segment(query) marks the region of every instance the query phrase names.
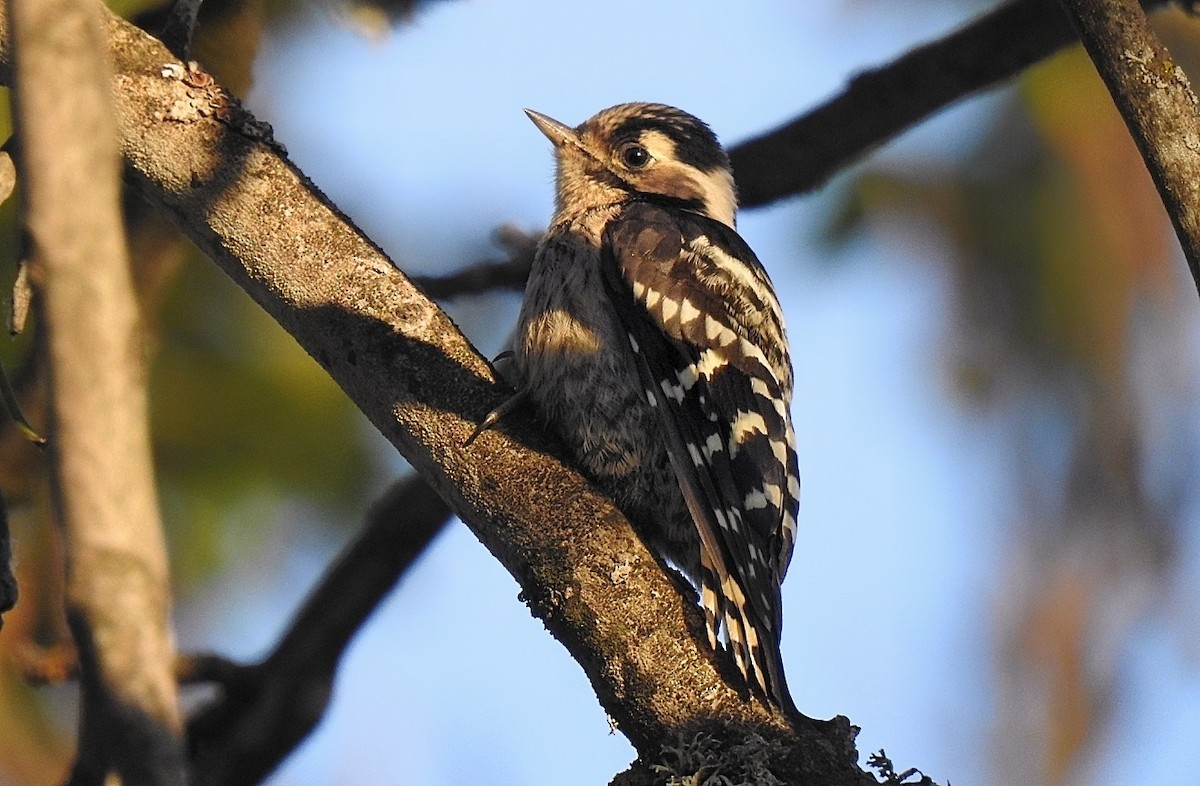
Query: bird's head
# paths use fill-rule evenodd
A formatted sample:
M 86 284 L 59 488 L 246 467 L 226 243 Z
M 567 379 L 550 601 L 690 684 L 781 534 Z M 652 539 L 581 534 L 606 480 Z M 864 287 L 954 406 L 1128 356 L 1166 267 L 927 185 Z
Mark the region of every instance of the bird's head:
M 574 128 L 527 108 L 527 115 L 555 146 L 558 165 L 558 210 L 574 211 L 600 208 L 634 198 L 643 198 L 667 203 L 705 215 L 731 227 L 735 226 L 736 194 L 728 157 L 710 128 L 696 117 L 671 106 L 647 103 L 626 103 L 607 108 Z

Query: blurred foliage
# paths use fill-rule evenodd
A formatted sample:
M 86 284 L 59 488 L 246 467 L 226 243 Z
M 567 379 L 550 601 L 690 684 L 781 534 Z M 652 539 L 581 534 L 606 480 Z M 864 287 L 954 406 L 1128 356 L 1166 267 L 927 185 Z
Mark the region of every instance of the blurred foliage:
M 882 216 L 901 214 L 901 226 L 934 224 L 951 244 L 962 331 L 988 337 L 980 343 L 1012 354 L 1007 360 L 986 354 L 964 371 L 968 395 L 993 390 L 1008 362 L 1035 361 L 1047 375 L 1068 368 L 1086 377 L 1118 384 L 1127 351 L 1125 337 L 1134 300 L 1142 296 L 1159 294 L 1175 285 L 1173 242 L 1163 209 L 1141 160 L 1084 53 L 1075 50 L 1028 72 L 974 150 L 965 159 L 915 171 L 867 167 L 854 181 L 845 201 L 828 226 L 828 238 L 838 242 Z
M 174 548 L 176 575 L 184 581 L 205 575 L 223 559 L 221 540 L 256 538 L 255 533 L 222 531 L 241 517 L 229 515 L 247 501 L 281 503 L 295 498 L 326 510 L 335 520 L 355 522 L 353 512 L 366 506 L 364 496 L 380 474 L 369 453 L 366 421 L 330 379 L 276 323 L 206 260 L 194 259 L 182 268 L 161 313 L 161 348 L 151 370 L 152 430 Z
M 1007 580 L 997 591 L 995 761 L 1003 763 L 995 781 L 1053 785 L 1078 782 L 1115 718 L 1119 652 L 1137 622 L 1163 603 L 1178 541 L 1180 501 L 1146 493 L 1156 487 L 1192 488 L 1195 477 L 1193 434 L 1153 433 L 1146 412 L 1168 412 L 1169 422 L 1185 422 L 1197 403 L 1196 387 L 1169 375 L 1147 376 L 1162 361 L 1197 369 L 1196 353 L 1183 334 L 1183 315 L 1195 307 L 1195 292 L 1160 200 L 1110 97 L 1082 50 L 1075 49 L 1028 70 L 998 108 L 973 151 L 960 158 L 936 156 L 936 164 L 867 165 L 856 175 L 827 227 L 827 239 L 837 244 L 863 231 L 879 235 L 882 246 L 933 230 L 951 253 L 933 255 L 950 266 L 955 316 L 944 335 L 953 393 L 961 402 L 1001 417 L 1011 430 L 1012 461 L 1023 487 L 1012 551 L 1003 560 Z M 1176 12 L 1155 18 L 1178 61 L 1195 77 L 1200 49 L 1195 22 Z

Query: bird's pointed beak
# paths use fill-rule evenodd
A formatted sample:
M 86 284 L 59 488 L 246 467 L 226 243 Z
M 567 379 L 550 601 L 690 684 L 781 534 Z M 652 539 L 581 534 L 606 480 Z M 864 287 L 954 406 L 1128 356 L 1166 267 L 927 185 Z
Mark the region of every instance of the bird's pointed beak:
M 567 144 L 579 145 L 579 139 L 575 130 L 545 115 L 530 109 L 524 109 L 525 113 L 540 131 L 557 147 Z

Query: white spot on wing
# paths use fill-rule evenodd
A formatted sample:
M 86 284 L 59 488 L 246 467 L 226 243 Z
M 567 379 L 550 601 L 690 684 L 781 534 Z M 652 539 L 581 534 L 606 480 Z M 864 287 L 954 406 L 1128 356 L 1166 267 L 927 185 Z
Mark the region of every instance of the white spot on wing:
M 699 377 L 695 364 L 689 364 L 686 368 L 682 369 L 677 372 L 677 377 L 684 390 L 690 390 Z
M 765 381 L 756 377 L 751 377 L 751 388 L 752 392 L 765 399 L 771 401 L 780 419 L 787 421 L 787 411 L 785 402 L 773 395 L 771 390 Z
M 680 312 L 680 317 L 681 323 L 689 323 L 699 317 L 701 312 L 686 298 L 682 302 Z
M 706 379 L 710 378 L 715 371 L 726 363 L 724 356 L 713 349 L 708 349 L 703 352 L 695 365 L 698 375 Z
M 749 434 L 768 434 L 767 425 L 761 414 L 756 412 L 739 411 L 731 426 L 730 436 L 731 442 L 742 443 Z
M 767 507 L 767 499 L 764 493 L 760 490 L 756 490 L 744 496 L 743 507 L 748 510 L 753 510 Z
M 727 346 L 733 343 L 737 338 L 737 334 L 711 315 L 705 315 L 705 334 L 707 339 L 719 346 Z
M 786 444 L 780 440 L 770 440 L 770 445 L 775 458 L 780 464 L 786 465 L 788 460 L 788 450 Z
M 662 317 L 664 322 L 667 322 L 673 319 L 679 308 L 678 304 L 670 298 L 664 296 L 662 300 Z
M 762 490 L 766 498 L 772 506 L 779 510 L 782 506 L 782 498 L 783 494 L 782 490 L 778 485 L 769 483 L 764 485 Z

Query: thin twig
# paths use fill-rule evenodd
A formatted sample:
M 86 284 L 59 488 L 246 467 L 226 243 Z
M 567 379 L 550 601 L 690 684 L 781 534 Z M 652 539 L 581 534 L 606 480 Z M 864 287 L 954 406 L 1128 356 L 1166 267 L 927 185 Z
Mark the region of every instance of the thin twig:
M 191 51 L 202 0 L 173 0 L 167 19 L 158 35 L 160 39 L 176 57 L 185 62 L 191 60 Z
M 1088 53 L 1109 90 L 1153 178 L 1182 247 L 1198 291 L 1200 287 L 1200 114 L 1197 110 L 1197 99 L 1185 75 L 1153 32 L 1140 5 L 1132 0 L 1062 0 Z
M 527 233 L 510 226 L 502 226 L 495 234 L 495 240 L 507 250 L 508 258 L 503 261 L 485 261 L 448 275 L 434 276 L 413 276 L 412 281 L 430 297 L 441 300 L 502 289 L 518 291 L 523 289 L 531 267 L 541 233 Z

